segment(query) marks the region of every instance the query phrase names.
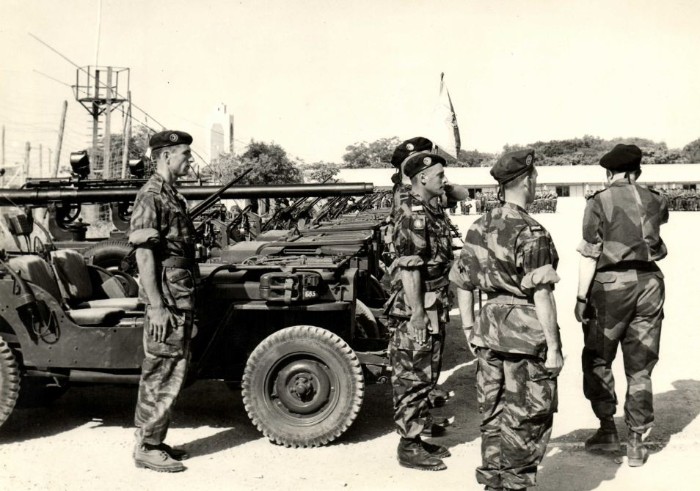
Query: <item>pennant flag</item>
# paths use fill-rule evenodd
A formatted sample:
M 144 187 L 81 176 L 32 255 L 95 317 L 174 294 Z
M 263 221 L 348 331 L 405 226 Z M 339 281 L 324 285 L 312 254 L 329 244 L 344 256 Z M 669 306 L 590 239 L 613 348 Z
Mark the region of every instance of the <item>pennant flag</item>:
M 441 73 L 439 99 L 434 111 L 433 120 L 433 130 L 430 137 L 437 146 L 443 151 L 458 159 L 461 146 L 461 140 L 455 111 L 446 85 L 444 81 L 444 73 Z

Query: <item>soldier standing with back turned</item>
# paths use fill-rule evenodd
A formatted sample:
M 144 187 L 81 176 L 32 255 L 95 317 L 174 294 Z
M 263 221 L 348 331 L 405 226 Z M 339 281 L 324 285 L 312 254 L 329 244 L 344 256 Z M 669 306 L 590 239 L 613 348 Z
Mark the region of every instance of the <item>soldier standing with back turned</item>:
M 463 329 L 477 357 L 477 397 L 481 415 L 482 465 L 476 469 L 477 481 L 489 490 L 523 490 L 535 484 L 538 464 L 543 459 L 552 429 L 553 415 L 557 408 L 557 377 L 563 365 L 553 286 L 559 279 L 556 271 L 558 256 L 550 235 L 538 222 L 528 215 L 526 207 L 535 197 L 537 171 L 534 165 L 534 150 L 524 150 L 506 154 L 498 160 L 490 172 L 499 184 L 499 197 L 504 196 L 504 204 L 488 211 L 471 226 L 466 235 L 464 247 L 450 274 L 450 280 L 456 284 Z M 474 289 L 487 293 L 488 299 L 480 311 L 479 323 L 474 322 Z
M 188 456 L 184 450 L 170 447 L 164 443 L 169 424 L 172 407 L 182 387 L 186 375 L 193 324 L 194 298 L 194 284 L 196 275 L 194 227 L 187 213 L 186 201 L 174 186 L 177 179 L 187 175 L 192 159 L 190 145 L 192 138 L 189 134 L 178 131 L 163 131 L 152 136 L 150 140 L 151 156 L 156 164 L 156 172 L 141 189 L 136 198 L 132 214 L 129 241 L 136 249 L 136 257 L 140 278 L 140 297 L 146 305 L 144 321 L 144 357 L 135 416 L 137 442 L 133 454 L 136 466 L 163 472 L 177 472 L 186 470 L 181 461 Z
M 601 158 L 600 165 L 605 168 L 609 187 L 588 198 L 583 221 L 583 240 L 577 250 L 582 254 L 575 316 L 579 322 L 583 322 L 584 344 L 582 359 L 584 378 L 584 392 L 600 422 L 600 428 L 586 443 L 586 449 L 619 451 L 619 439 L 613 418 L 617 403 L 611 366 L 621 343 L 628 387 L 625 404 L 625 421 L 630 431 L 627 448 L 628 464 L 634 467 L 643 465 L 648 454 L 643 442 L 643 434 L 652 427 L 654 421 L 651 373 L 658 359 L 661 327 L 665 294 L 663 275 L 654 262 L 667 256 L 666 248 L 660 237 L 660 225 L 669 221 L 666 199 L 658 193 L 636 183 L 641 173 L 642 152 L 637 146 L 619 144 Z

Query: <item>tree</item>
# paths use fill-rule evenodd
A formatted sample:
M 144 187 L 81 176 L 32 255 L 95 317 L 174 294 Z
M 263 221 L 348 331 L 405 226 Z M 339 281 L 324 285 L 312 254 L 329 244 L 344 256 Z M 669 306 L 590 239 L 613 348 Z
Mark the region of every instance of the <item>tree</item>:
M 223 153 L 214 159 L 202 172 L 203 176 L 207 176 L 213 180 L 222 183 L 227 182 L 247 168 L 252 166 L 253 170 L 244 179 L 240 181 L 240 185 L 255 185 L 303 183 L 303 175 L 298 165 L 289 158 L 283 148 L 276 144 L 252 141 L 245 152 L 240 157 L 230 153 Z
M 324 182 L 336 176 L 340 170 L 336 164 L 319 161 L 306 166 L 303 169 L 305 179 L 304 180 L 308 182 L 310 181 L 317 182 Z
M 696 163 L 700 162 L 700 138 L 689 143 L 683 148 L 682 152 L 685 158 L 691 163 Z
M 143 125 L 137 125 L 132 131 L 129 141 L 128 154 L 128 160 L 133 160 L 141 158 L 145 155 L 150 136 L 153 132 Z M 124 134 L 111 134 L 110 139 L 110 164 L 112 172 L 112 178 L 116 178 L 121 177 L 121 172 L 122 158 L 124 146 Z M 94 161 L 90 161 L 92 170 L 99 169 L 103 169 L 104 153 L 104 138 L 98 142 L 98 146 Z M 146 164 L 146 176 L 150 176 L 153 172 L 152 164 L 147 159 Z M 129 177 L 128 169 L 127 171 L 127 177 Z
M 392 137 L 388 138 L 382 138 L 373 142 L 361 142 L 350 145 L 346 147 L 346 152 L 343 156 L 343 160 L 346 168 L 376 168 L 391 167 L 391 157 L 395 149 L 401 142 L 398 137 Z

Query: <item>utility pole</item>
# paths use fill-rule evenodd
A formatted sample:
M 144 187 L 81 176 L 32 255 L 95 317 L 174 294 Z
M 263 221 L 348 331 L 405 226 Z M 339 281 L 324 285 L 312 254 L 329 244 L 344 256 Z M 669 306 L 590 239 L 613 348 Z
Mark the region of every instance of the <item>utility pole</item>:
M 105 121 L 103 143 L 103 172 L 102 179 L 109 179 L 111 176 L 111 128 L 112 94 L 112 67 L 107 67 L 107 82 L 106 89 L 105 112 Z
M 65 124 L 66 117 L 67 111 L 67 101 L 64 100 L 63 105 L 62 115 L 59 127 L 58 138 L 56 148 L 56 154 L 55 158 L 54 165 L 51 177 L 56 178 L 58 173 L 60 157 L 62 146 Z
M 122 157 L 122 161 L 121 178 L 124 179 L 126 178 L 127 167 L 129 159 L 129 149 L 131 134 L 132 125 L 131 116 L 131 94 L 128 90 L 127 97 L 128 104 L 125 116 L 124 129 L 123 133 L 124 137 L 124 143 Z
M 98 95 L 99 94 L 100 74 L 100 70 L 96 69 L 94 79 L 94 98 L 92 102 L 92 115 L 93 119 L 92 138 L 92 148 L 90 154 L 90 161 L 94 165 L 96 161 L 97 152 L 98 130 L 99 115 L 100 115 Z
M 29 177 L 30 155 L 31 147 L 31 143 L 27 141 L 25 145 L 24 167 L 23 168 L 24 176 L 25 180 Z

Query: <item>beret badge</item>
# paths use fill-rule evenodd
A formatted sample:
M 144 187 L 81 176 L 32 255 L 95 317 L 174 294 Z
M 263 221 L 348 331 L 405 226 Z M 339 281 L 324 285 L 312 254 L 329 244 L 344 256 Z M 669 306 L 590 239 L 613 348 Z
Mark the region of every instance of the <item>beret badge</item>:
M 169 136 L 169 140 L 174 143 L 178 141 L 178 135 L 175 133 L 171 133 Z
M 413 151 L 415 147 L 412 143 L 408 143 L 406 146 L 406 149 L 409 151 Z
M 526 157 L 526 165 L 528 165 L 528 166 L 532 163 L 533 159 L 533 156 L 531 154 Z
M 423 159 L 423 163 L 426 165 L 430 165 L 432 161 L 430 157 L 426 157 Z

